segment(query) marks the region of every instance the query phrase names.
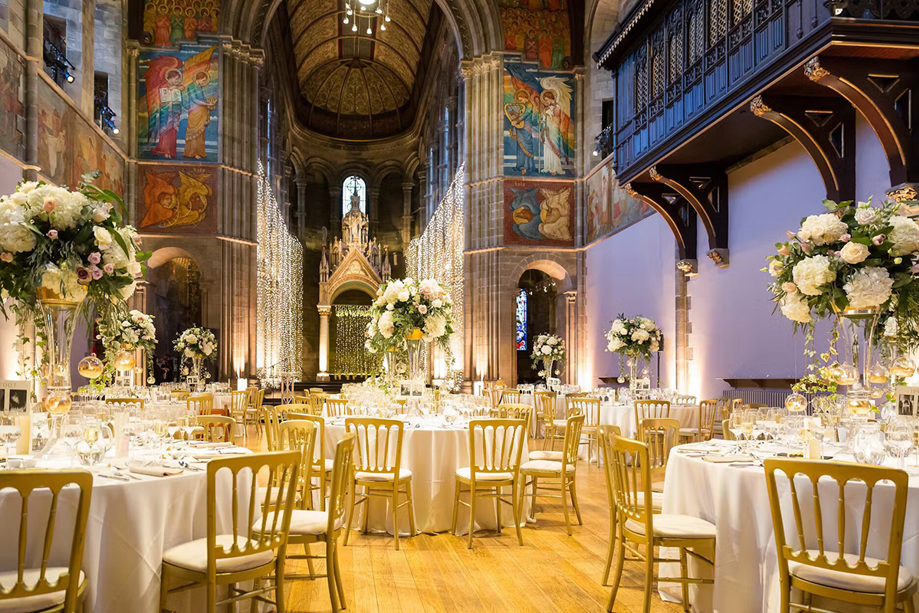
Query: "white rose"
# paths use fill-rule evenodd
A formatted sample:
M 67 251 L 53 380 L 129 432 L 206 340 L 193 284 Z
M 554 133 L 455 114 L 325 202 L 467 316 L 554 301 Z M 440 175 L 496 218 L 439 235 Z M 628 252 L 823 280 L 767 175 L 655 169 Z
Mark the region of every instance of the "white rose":
M 782 313 L 790 320 L 802 323 L 807 323 L 811 321 L 810 308 L 806 301 L 800 293 L 786 295 L 783 299 L 780 305 Z
M 418 308 L 419 313 L 423 315 L 427 313 L 427 309 L 428 310 L 426 306 L 422 304 L 423 305 L 419 305 Z
M 436 299 L 432 302 L 432 306 L 436 309 L 437 309 L 441 308 L 443 304 L 441 300 L 440 299 Z
M 811 242 L 817 245 L 823 245 L 838 241 L 842 235 L 848 233 L 848 226 L 834 214 L 830 213 L 819 215 L 812 215 L 806 218 L 797 236 L 802 240 Z
M 407 302 L 410 298 L 410 294 L 408 290 L 404 289 L 398 292 L 398 300 L 401 302 Z
M 868 247 L 862 244 L 854 242 L 847 242 L 840 253 L 840 257 L 849 264 L 857 264 L 862 262 L 868 257 L 869 253 Z
M 195 351 L 189 348 L 186 348 L 184 352 L 184 356 L 191 358 L 196 356 Z
M 895 317 L 890 316 L 885 323 L 883 335 L 887 337 L 896 337 L 898 334 L 898 324 Z
M 893 245 L 891 251 L 892 255 L 899 256 L 905 255 L 919 251 L 919 226 L 911 219 L 907 217 L 896 215 L 891 218 L 889 223 L 893 226 L 892 230 L 888 233 L 888 238 Z
M 102 227 L 96 226 L 93 230 L 96 243 L 100 248 L 106 248 L 111 246 L 113 240 L 111 235 L 108 230 Z
M 849 307 L 856 309 L 876 307 L 887 301 L 890 297 L 894 281 L 889 275 L 886 269 L 877 267 L 867 267 L 855 273 L 843 287 L 849 300 Z
M 768 270 L 769 274 L 773 277 L 778 277 L 782 275 L 784 271 L 784 264 L 778 260 L 773 259 L 769 261 Z
M 541 349 L 541 353 L 544 355 L 548 355 L 552 352 L 551 348 L 547 345 L 543 345 Z
M 391 312 L 384 312 L 378 322 L 378 328 L 382 336 L 386 339 L 392 338 L 394 331 L 394 326 L 393 317 Z
M 836 280 L 836 272 L 831 269 L 829 259 L 825 256 L 820 255 L 806 258 L 797 263 L 793 270 L 793 279 L 799 291 L 808 296 L 816 296 L 822 293 L 819 287 Z
M 856 221 L 861 225 L 869 225 L 875 222 L 877 216 L 875 208 L 859 208 L 855 214 Z

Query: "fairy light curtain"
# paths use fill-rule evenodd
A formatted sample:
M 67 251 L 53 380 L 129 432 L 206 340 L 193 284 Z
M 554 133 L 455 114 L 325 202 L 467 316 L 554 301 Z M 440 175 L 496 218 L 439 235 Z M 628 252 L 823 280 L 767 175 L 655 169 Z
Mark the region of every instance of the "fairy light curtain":
M 299 241 L 289 233 L 280 208 L 260 161 L 258 167 L 258 189 L 257 210 L 258 232 L 257 263 L 257 365 L 260 377 L 267 378 L 277 377 L 280 372 L 289 371 L 302 374 L 303 327 L 302 294 L 303 249 Z
M 366 328 L 371 319 L 369 306 L 359 305 L 333 305 L 334 313 L 336 338 L 332 358 L 332 374 L 338 377 L 367 376 L 379 373 L 380 357 L 365 350 L 364 344 L 366 339 L 365 334 Z
M 435 378 L 445 378 L 462 379 L 464 326 L 464 259 L 465 233 L 464 210 L 464 184 L 465 180 L 464 165 L 460 165 L 453 180 L 422 235 L 410 242 L 406 263 L 408 276 L 418 279 L 434 278 L 449 291 L 454 302 L 454 333 L 450 342 L 453 361 L 452 370 L 446 363 L 446 358 L 441 351 L 436 351 L 433 365 Z

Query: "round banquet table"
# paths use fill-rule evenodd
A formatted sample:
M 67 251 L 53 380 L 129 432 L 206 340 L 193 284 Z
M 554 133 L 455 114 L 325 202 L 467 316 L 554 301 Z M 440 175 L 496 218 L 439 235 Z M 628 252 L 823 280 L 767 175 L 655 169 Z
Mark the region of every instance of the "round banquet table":
M 416 427 L 410 423 L 406 423 L 403 436 L 401 466 L 412 471 L 412 488 L 416 526 L 418 532 L 431 533 L 445 532 L 451 529 L 455 490 L 455 470 L 470 465 L 468 431 L 465 425 L 448 427 L 426 424 Z M 371 512 L 368 524 L 369 531 L 393 533 L 392 516 L 389 500 L 375 497 L 370 500 Z M 476 529 L 494 530 L 498 524 L 493 499 L 481 498 L 477 501 L 476 518 Z M 325 458 L 333 457 L 335 443 L 344 436 L 345 427 L 342 421 L 334 421 L 327 418 L 325 430 Z M 457 534 L 467 534 L 469 522 L 468 508 L 461 506 L 458 515 Z M 409 535 L 409 516 L 405 506 L 398 514 L 400 535 Z M 509 506 L 502 505 L 502 522 L 503 526 L 513 526 L 513 515 Z M 367 504 L 361 504 L 351 526 L 360 527 Z M 529 503 L 526 497 L 521 513 L 521 520 L 525 521 Z M 525 441 L 521 461 L 526 461 L 528 453 Z M 468 501 L 468 496 L 464 493 L 462 499 Z M 510 498 L 510 487 L 505 494 Z
M 693 588 L 692 602 L 694 611 L 726 613 L 771 613 L 780 611 L 780 596 L 778 562 L 764 469 L 756 466 L 734 466 L 706 461 L 700 457 L 684 455 L 678 446 L 672 451 L 668 461 L 664 491 L 663 512 L 699 517 L 716 525 L 715 585 Z M 919 471 L 911 466 L 906 518 L 901 562 L 915 577 L 919 577 Z M 875 492 L 868 555 L 885 558 L 890 531 L 881 527 L 877 518 L 889 517 L 892 487 L 884 496 L 882 483 Z M 857 543 L 864 497 L 853 495 L 847 488 L 847 524 L 850 528 L 847 543 Z M 835 503 L 824 504 L 826 543 L 836 544 Z M 661 594 L 665 599 L 679 601 L 680 587 L 676 584 L 661 584 Z M 785 485 L 785 525 L 794 529 L 790 498 Z M 664 565 L 661 575 L 679 574 L 678 565 Z M 854 611 L 841 603 L 823 602 L 834 610 Z M 813 525 L 813 511 L 802 508 L 806 525 Z M 826 500 L 835 501 L 838 495 L 834 489 L 826 492 Z M 694 564 L 692 572 L 700 573 L 700 566 Z M 777 481 L 781 493 L 783 477 Z M 715 445 L 725 444 L 721 441 L 712 441 Z M 832 516 L 830 525 L 827 512 Z
M 618 425 L 625 436 L 634 437 L 637 432 L 637 427 L 634 404 L 619 404 L 601 403 L 599 424 L 604 425 Z M 670 417 L 679 420 L 681 428 L 697 428 L 699 420 L 699 407 L 694 405 L 670 405 Z
M 153 613 L 159 611 L 160 572 L 163 552 L 174 546 L 207 536 L 206 515 L 207 487 L 205 470 L 186 470 L 182 474 L 165 477 L 138 475 L 139 480 L 120 481 L 99 476 L 95 470 L 85 541 L 82 566 L 87 582 L 85 610 L 94 613 Z M 0 494 L 0 525 L 8 527 L 0 531 L 0 568 L 16 568 L 20 500 L 17 493 L 8 490 Z M 70 537 L 62 537 L 58 531 L 72 524 L 76 506 L 75 492 L 65 492 L 60 499 L 50 565 L 67 566 Z M 47 508 L 36 495 L 30 498 L 30 533 L 29 544 L 31 561 L 39 555 Z M 169 605 L 174 610 L 192 612 L 205 610 L 205 595 L 203 589 L 170 596 Z M 217 516 L 218 532 L 231 530 L 231 491 L 228 481 L 225 488 L 218 485 Z M 247 510 L 247 487 L 240 487 L 240 518 Z M 70 462 L 60 459 L 57 468 L 67 468 Z M 51 465 L 58 457 L 48 460 Z

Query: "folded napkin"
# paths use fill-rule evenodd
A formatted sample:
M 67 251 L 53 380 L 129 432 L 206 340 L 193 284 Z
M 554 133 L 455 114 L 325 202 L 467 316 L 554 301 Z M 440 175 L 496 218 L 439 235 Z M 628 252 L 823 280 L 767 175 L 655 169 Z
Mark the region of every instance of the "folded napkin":
M 713 463 L 724 463 L 747 462 L 754 462 L 755 460 L 752 456 L 744 454 L 736 454 L 720 455 L 716 454 L 714 455 L 706 455 L 702 457 L 702 460 Z
M 132 473 L 150 476 L 163 477 L 177 475 L 182 473 L 184 469 L 180 467 L 172 467 L 161 465 L 134 465 L 129 468 L 130 472 Z

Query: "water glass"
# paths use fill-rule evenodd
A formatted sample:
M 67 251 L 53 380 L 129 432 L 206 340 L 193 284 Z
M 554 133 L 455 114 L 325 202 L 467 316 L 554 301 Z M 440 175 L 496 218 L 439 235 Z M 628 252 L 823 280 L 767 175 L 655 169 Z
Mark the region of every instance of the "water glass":
M 906 459 L 913 444 L 912 425 L 904 420 L 896 419 L 888 423 L 886 430 L 886 448 L 889 455 L 896 459 L 898 468 L 905 469 Z

